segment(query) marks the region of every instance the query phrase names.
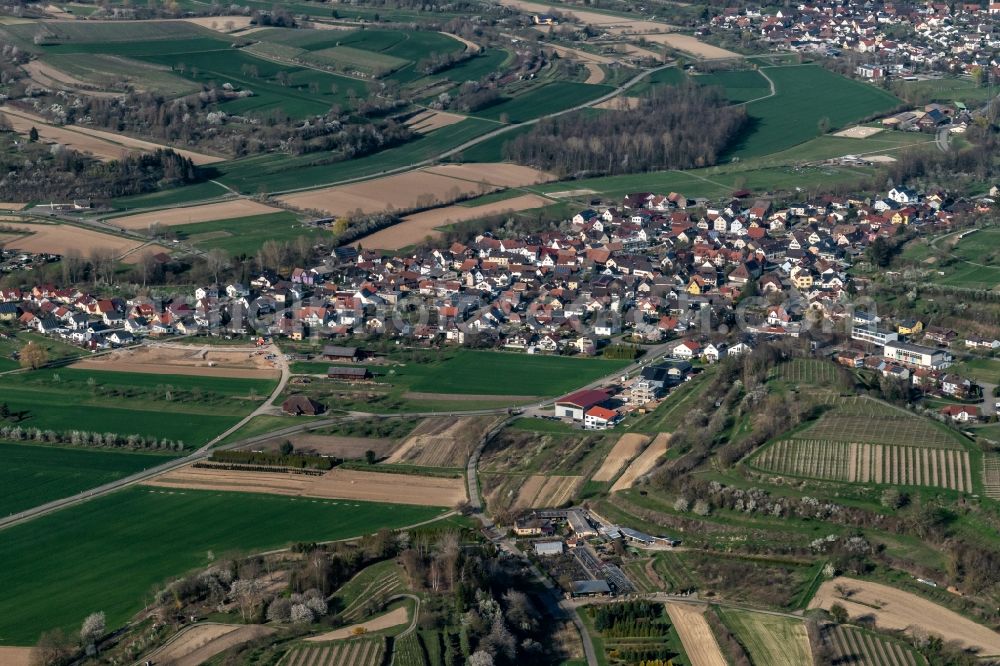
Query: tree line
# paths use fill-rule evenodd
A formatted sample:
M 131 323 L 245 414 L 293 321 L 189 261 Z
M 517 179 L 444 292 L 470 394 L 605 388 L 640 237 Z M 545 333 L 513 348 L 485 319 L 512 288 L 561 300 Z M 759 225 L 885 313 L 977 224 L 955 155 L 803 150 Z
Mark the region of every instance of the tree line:
M 504 158 L 520 163 L 532 165 L 562 176 L 592 174 L 610 175 L 640 172 L 663 168 L 682 169 L 713 165 L 748 122 L 745 109 L 728 105 L 720 89 L 689 83 L 681 86 L 657 88 L 633 107 L 596 115 L 588 111 L 581 111 L 543 120 L 530 131 L 504 144 Z

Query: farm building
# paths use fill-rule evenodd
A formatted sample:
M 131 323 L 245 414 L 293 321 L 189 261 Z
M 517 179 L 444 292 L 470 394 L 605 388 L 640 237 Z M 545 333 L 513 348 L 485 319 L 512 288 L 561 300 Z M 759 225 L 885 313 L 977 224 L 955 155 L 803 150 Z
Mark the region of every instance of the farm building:
M 287 414 L 296 416 L 303 415 L 311 416 L 320 414 L 325 411 L 324 405 L 304 395 L 293 395 L 286 399 L 282 404 L 282 410 Z
M 567 515 L 567 522 L 574 533 L 579 536 L 586 538 L 598 536 L 598 531 L 592 527 L 590 523 L 582 512 L 578 510 L 570 510 Z
M 587 597 L 606 596 L 611 594 L 610 586 L 606 580 L 579 580 L 577 581 L 572 581 L 572 596 L 577 597 Z
M 553 534 L 555 530 L 550 520 L 532 516 L 521 518 L 516 521 L 513 529 L 516 536 L 536 536 Z
M 622 536 L 629 541 L 640 545 L 649 546 L 660 544 L 667 545 L 673 547 L 679 544 L 679 540 L 668 537 L 656 536 L 651 535 L 626 527 L 617 527 Z
M 607 391 L 601 390 L 585 389 L 568 395 L 556 401 L 555 406 L 555 417 L 570 418 L 577 421 L 583 421 L 587 410 L 607 400 L 609 396 Z
M 942 350 L 913 344 L 895 341 L 886 343 L 884 347 L 884 355 L 887 359 L 911 366 L 939 369 L 947 368 L 951 363 L 951 355 Z
M 564 545 L 562 541 L 553 541 L 551 542 L 538 542 L 534 544 L 534 551 L 537 556 L 555 556 L 562 555 L 564 549 Z
M 364 358 L 364 354 L 363 350 L 357 348 L 331 345 L 327 345 L 323 347 L 322 356 L 324 360 L 346 362 L 356 362 Z
M 327 377 L 331 379 L 337 379 L 351 381 L 355 381 L 369 379 L 371 375 L 366 367 L 354 367 L 330 366 L 327 371 Z

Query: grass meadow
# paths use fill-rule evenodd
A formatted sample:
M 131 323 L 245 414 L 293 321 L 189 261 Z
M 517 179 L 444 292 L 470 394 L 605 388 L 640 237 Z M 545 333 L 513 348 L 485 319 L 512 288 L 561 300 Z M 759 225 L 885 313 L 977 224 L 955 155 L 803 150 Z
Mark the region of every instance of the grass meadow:
M 231 554 L 278 548 L 300 541 L 344 539 L 369 533 L 381 528 L 396 528 L 432 519 L 444 510 L 435 508 L 232 493 L 132 487 L 4 530 L 4 548 L 0 550 L 0 583 L 6 591 L 0 603 L 0 645 L 33 645 L 44 630 L 60 627 L 72 633 L 89 613 L 100 610 L 106 612 L 109 627 L 119 626 L 151 600 L 151 593 L 168 579 Z
M 776 92 L 774 96 L 747 104 L 750 126 L 743 136 L 729 149 L 729 156 L 743 159 L 765 155 L 789 148 L 821 134 L 820 125 L 824 118 L 830 129 L 841 128 L 881 112 L 886 112 L 901 104 L 900 100 L 889 93 L 866 83 L 857 82 L 829 71 L 817 65 L 796 65 L 764 68 L 763 73 L 774 82 Z
M 76 448 L 65 448 L 55 446 L 0 442 L 0 485 L 5 489 L 0 498 L 0 515 L 6 516 L 110 482 L 167 461 L 169 457 L 164 455 Z
M 508 98 L 476 113 L 479 117 L 495 120 L 506 118 L 508 122 L 519 123 L 579 105 L 611 92 L 612 88 L 608 86 L 562 81 L 556 81 L 532 89 L 522 94 Z
M 275 213 L 175 226 L 169 230 L 178 233 L 181 239 L 203 249 L 222 249 L 234 256 L 244 255 L 253 256 L 266 240 L 273 240 L 281 242 L 291 241 L 300 236 L 307 236 L 314 242 L 330 234 L 319 229 L 303 227 L 296 215 L 287 211 Z
M 135 434 L 183 441 L 188 447 L 202 444 L 223 431 L 255 408 L 273 390 L 274 382 L 267 380 L 259 380 L 81 370 L 61 368 L 9 375 L 0 387 L 0 401 L 6 402 L 13 415 L 8 423 L 26 428 L 39 428 L 60 431 L 79 430 L 126 435 Z

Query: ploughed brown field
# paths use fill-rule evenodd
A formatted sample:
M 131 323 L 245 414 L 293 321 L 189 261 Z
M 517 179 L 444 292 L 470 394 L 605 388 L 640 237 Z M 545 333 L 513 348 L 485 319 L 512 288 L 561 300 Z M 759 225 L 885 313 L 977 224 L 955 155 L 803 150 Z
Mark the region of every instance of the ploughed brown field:
M 111 250 L 126 263 L 137 263 L 144 252 L 160 253 L 170 251 L 165 247 L 70 225 L 54 224 L 40 224 L 16 222 L 2 222 L 3 225 L 19 231 L 25 231 L 26 235 L 7 241 L 6 247 L 32 253 L 52 253 L 64 255 L 71 251 L 79 251 L 84 258 L 95 250 Z
M 109 371 L 132 372 L 151 374 L 170 374 L 216 377 L 260 379 L 272 379 L 280 376 L 280 370 L 255 351 L 237 350 L 221 348 L 169 347 L 152 345 L 128 349 L 122 349 L 103 355 L 78 361 L 73 367 Z
M 652 470 L 666 452 L 670 437 L 670 433 L 659 433 L 649 445 L 628 467 L 611 488 L 612 492 L 631 488 L 638 479 Z
M 704 615 L 704 607 L 678 603 L 667 603 L 667 610 L 671 621 L 674 625 L 682 642 L 684 650 L 693 666 L 726 666 L 727 662 Z
M 168 666 L 198 666 L 223 651 L 254 639 L 273 633 L 274 629 L 260 625 L 247 625 L 206 623 L 192 626 L 184 630 L 166 645 L 148 656 L 152 663 Z
M 464 501 L 466 497 L 465 478 L 447 478 L 360 471 L 335 468 L 320 476 L 273 472 L 236 471 L 216 468 L 185 466 L 144 482 L 147 485 L 166 488 L 260 493 L 295 496 L 433 506 L 452 507 Z
M 233 200 L 192 206 L 173 208 L 110 219 L 108 223 L 124 229 L 135 230 L 144 230 L 155 224 L 171 226 L 230 219 L 280 212 L 281 209 L 266 205 L 250 199 L 235 199 Z M 238 223 L 234 223 L 233 231 L 238 232 Z
M 874 616 L 880 628 L 911 631 L 915 629 L 925 633 L 941 636 L 945 642 L 956 641 L 964 648 L 974 648 L 982 655 L 1000 655 L 1000 634 L 957 613 L 914 594 L 878 583 L 843 577 L 837 577 L 822 584 L 808 607 L 829 609 L 835 602 L 845 607 L 851 617 L 864 616 Z M 839 584 L 845 586 L 852 592 L 847 599 L 842 598 L 836 589 Z

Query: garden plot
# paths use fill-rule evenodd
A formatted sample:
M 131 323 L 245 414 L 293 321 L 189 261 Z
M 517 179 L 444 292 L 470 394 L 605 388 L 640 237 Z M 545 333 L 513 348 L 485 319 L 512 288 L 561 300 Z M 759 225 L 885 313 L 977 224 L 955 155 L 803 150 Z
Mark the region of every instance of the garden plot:
M 875 616 L 879 628 L 891 630 L 918 631 L 928 635 L 939 635 L 946 641 L 955 641 L 965 648 L 975 649 L 984 655 L 1000 655 L 1000 634 L 950 610 L 914 594 L 882 584 L 850 578 L 839 577 L 823 583 L 808 607 L 829 609 L 835 602 L 845 607 L 851 616 Z M 845 586 L 850 593 L 847 599 L 841 597 L 837 590 L 838 586 Z

